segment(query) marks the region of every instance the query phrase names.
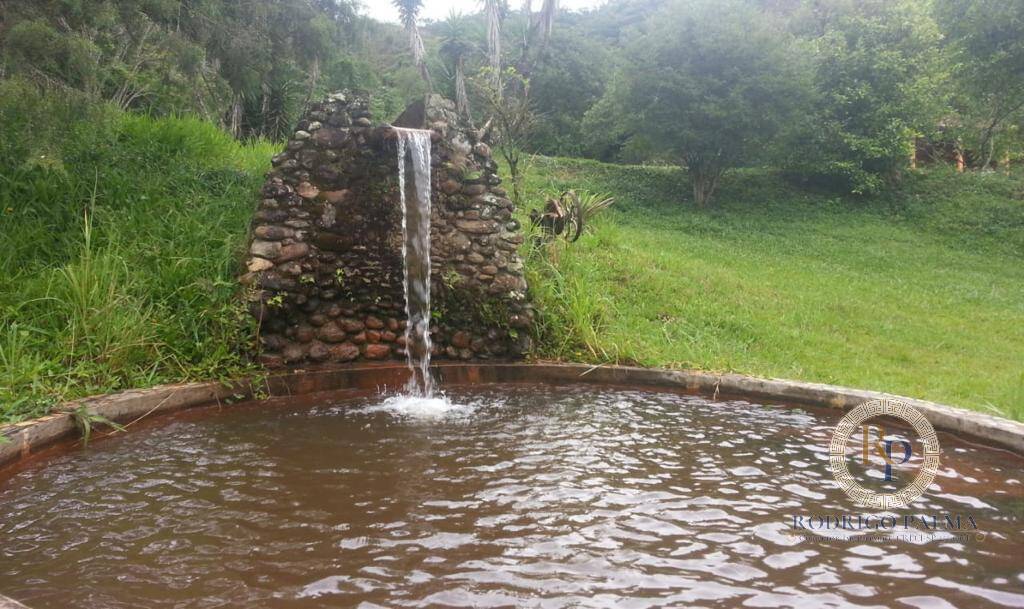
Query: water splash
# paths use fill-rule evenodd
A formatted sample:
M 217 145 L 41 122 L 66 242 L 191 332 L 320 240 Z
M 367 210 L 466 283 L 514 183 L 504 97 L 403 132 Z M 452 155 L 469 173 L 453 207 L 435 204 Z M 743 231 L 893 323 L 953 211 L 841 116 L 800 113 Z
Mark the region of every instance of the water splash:
M 392 395 L 384 399 L 380 404 L 368 406 L 357 410 L 362 414 L 385 413 L 401 419 L 417 422 L 425 422 L 448 421 L 470 416 L 475 410 L 475 404 L 467 404 L 455 403 L 445 396 Z
M 431 132 L 426 130 L 395 128 L 398 137 L 397 154 L 399 189 L 403 214 L 402 221 L 403 239 L 402 250 L 407 324 L 405 330 L 407 361 L 411 374 L 408 390 L 412 395 L 429 398 L 433 393 L 433 384 L 429 369 L 432 346 L 429 329 L 430 319 L 430 274 L 431 156 Z M 412 201 L 408 200 L 406 189 L 406 161 L 408 155 L 411 162 L 415 195 Z

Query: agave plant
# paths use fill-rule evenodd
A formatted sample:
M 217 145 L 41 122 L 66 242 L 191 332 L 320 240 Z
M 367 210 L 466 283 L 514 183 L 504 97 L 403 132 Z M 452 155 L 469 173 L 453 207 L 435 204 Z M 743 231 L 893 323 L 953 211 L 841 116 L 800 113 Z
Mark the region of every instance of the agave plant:
M 414 62 L 427 86 L 429 92 L 433 92 L 433 83 L 426 62 L 424 44 L 417 25 L 418 16 L 423 4 L 422 0 L 392 0 L 393 5 L 398 9 L 401 21 L 409 37 L 410 51 Z
M 466 86 L 465 65 L 466 57 L 471 54 L 474 49 L 468 31 L 468 22 L 462 15 L 453 10 L 446 21 L 443 40 L 440 49 L 442 56 L 451 63 L 453 74 L 457 112 L 472 126 L 472 118 Z
M 578 193 L 573 190 L 563 192 L 560 196 L 548 198 L 543 211 L 533 210 L 530 214 L 531 222 L 550 238 L 562 236 L 570 243 L 578 240 L 593 217 L 614 203 L 614 198 L 603 194 L 582 191 Z

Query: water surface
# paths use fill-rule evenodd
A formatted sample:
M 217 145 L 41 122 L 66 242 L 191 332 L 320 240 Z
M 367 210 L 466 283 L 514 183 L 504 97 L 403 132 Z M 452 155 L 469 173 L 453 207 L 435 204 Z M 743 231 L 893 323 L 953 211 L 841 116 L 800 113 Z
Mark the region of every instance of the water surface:
M 135 608 L 506 607 L 1024 607 L 1024 493 L 1020 458 L 977 448 L 943 437 L 942 467 L 930 492 L 905 513 L 973 514 L 983 534 L 960 540 L 945 532 L 932 540 L 801 539 L 789 528 L 794 515 L 860 513 L 835 485 L 828 468 L 827 445 L 837 416 L 824 412 L 652 392 L 597 388 L 499 386 L 449 390 L 450 404 L 385 401 L 378 397 L 338 398 L 187 414 L 30 467 L 0 483 L 0 590 L 36 609 L 76 607 Z

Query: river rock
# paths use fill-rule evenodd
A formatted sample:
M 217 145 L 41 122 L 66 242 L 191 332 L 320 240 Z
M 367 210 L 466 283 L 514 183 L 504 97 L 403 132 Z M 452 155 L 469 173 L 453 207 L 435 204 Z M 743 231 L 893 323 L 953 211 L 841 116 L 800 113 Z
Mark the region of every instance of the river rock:
M 365 346 L 364 355 L 368 360 L 380 360 L 388 358 L 391 352 L 390 346 L 377 343 L 379 344 L 368 344 Z

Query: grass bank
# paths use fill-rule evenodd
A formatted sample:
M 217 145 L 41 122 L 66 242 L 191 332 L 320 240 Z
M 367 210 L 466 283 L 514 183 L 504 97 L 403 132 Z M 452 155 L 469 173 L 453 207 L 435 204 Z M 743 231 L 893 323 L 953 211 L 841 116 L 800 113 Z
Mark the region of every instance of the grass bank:
M 228 377 L 247 369 L 239 345 L 247 344 L 247 317 L 237 304 L 234 274 L 258 188 L 274 150 L 266 144 L 241 145 L 210 124 L 191 118 L 147 118 L 73 100 L 41 96 L 31 87 L 6 80 L 0 84 L 0 312 L 0 422 L 41 415 L 55 403 L 80 396 L 166 382 Z
M 714 370 L 831 383 L 903 394 L 972 408 L 1024 420 L 1024 178 L 931 171 L 911 175 L 897 192 L 867 201 L 801 190 L 764 171 L 741 171 L 727 179 L 710 210 L 694 210 L 685 177 L 675 169 L 615 166 L 580 160 L 536 158 L 526 174 L 528 192 L 581 188 L 611 193 L 618 201 L 578 243 L 531 254 L 531 285 L 543 317 L 537 334 L 539 357 Z

